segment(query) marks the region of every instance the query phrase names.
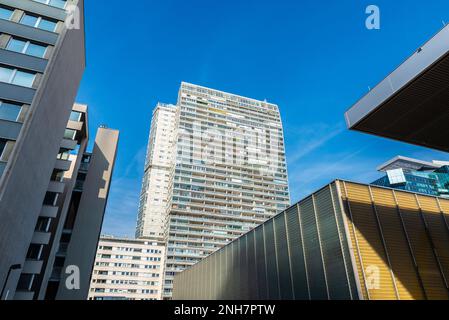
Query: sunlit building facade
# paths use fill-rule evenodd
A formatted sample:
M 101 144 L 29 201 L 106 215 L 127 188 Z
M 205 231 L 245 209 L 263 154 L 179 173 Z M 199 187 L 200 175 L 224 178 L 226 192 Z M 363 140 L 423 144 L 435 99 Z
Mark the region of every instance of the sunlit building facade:
M 175 132 L 176 124 L 176 114 L 177 108 L 173 105 L 158 104 L 153 113 L 145 166 L 141 192 L 136 233 L 136 238 L 141 238 L 154 239 L 160 241 L 164 240 L 164 229 L 169 193 L 170 176 L 174 161 Z
M 159 300 L 161 299 L 165 246 L 161 243 L 144 240 L 128 239 L 102 236 L 99 243 L 89 292 L 89 300 Z
M 196 263 L 200 260 L 279 213 L 290 205 L 283 128 L 278 106 L 267 102 L 255 100 L 187 83 L 182 83 L 177 103 L 175 160 L 171 176 L 165 232 L 167 251 L 164 287 L 164 298 L 170 298 L 172 294 L 173 278 L 175 274 Z

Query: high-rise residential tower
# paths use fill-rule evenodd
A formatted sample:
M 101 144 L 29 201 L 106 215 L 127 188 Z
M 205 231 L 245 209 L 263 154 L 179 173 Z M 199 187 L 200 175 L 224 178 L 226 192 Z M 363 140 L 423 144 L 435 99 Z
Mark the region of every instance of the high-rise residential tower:
M 182 82 L 176 108 L 170 107 L 170 118 L 174 126 L 173 133 L 169 135 L 168 141 L 173 141 L 173 145 L 169 143 L 166 149 L 156 151 L 151 147 L 157 145 L 150 136 L 149 154 L 163 151 L 172 155 L 170 170 L 164 171 L 164 178 L 168 177 L 168 196 L 159 200 L 167 202 L 163 217 L 166 248 L 165 276 L 163 298 L 171 298 L 174 275 L 204 258 L 243 234 L 249 231 L 288 207 L 290 203 L 282 122 L 277 105 Z M 144 188 L 154 190 L 161 185 L 161 181 L 144 183 Z M 157 133 L 160 121 L 153 118 L 151 134 Z M 141 198 L 147 203 L 145 191 Z M 163 110 L 158 107 L 155 116 Z M 142 218 L 137 225 L 142 226 Z
M 39 273 L 44 266 L 39 264 L 39 260 L 31 261 L 26 255 L 36 257 L 35 247 L 29 244 L 44 244 L 50 241 L 48 233 L 39 231 L 46 230 L 44 218 L 56 219 L 57 209 L 50 208 L 45 204 L 52 202 L 48 193 L 62 193 L 62 187 L 56 180 L 61 178 L 60 173 L 54 173 L 58 166 L 64 164 L 56 158 L 62 149 L 75 149 L 80 136 L 64 137 L 67 128 L 73 126 L 77 122 L 68 123 L 85 65 L 84 16 L 84 0 L 33 1 L 29 0 L 1 0 L 0 5 L 0 222 L 0 283 L 3 293 L 3 300 L 8 293 L 8 299 L 14 298 L 19 280 L 24 289 L 32 288 L 27 294 L 17 293 L 18 298 L 41 298 L 40 286 L 25 286 L 31 283 L 33 276 L 23 276 Z M 83 133 L 83 128 L 75 131 Z
M 136 238 L 149 238 L 159 240 L 164 240 L 164 226 L 169 193 L 170 175 L 174 160 L 174 146 L 175 138 L 174 134 L 176 125 L 176 106 L 170 105 L 158 104 L 154 111 L 152 120 L 146 159 L 144 175 L 140 200 Z

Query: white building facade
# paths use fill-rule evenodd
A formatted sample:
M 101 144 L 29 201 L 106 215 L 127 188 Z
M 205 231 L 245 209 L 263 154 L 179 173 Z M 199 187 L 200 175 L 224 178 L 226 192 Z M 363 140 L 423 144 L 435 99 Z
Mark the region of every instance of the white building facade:
M 176 106 L 170 105 L 158 104 L 153 113 L 145 166 L 145 169 L 141 192 L 136 233 L 136 238 L 147 238 L 160 240 L 164 240 L 164 229 L 169 193 L 170 174 L 173 166 L 174 156 L 173 152 L 175 139 Z
M 89 300 L 160 300 L 162 295 L 163 268 L 165 252 L 164 244 L 143 240 L 112 238 L 114 237 L 102 237 L 99 243 L 89 293 Z

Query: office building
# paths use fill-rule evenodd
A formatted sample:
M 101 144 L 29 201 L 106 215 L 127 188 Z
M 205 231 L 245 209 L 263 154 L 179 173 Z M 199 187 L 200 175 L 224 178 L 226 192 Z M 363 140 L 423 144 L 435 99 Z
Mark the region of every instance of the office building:
M 164 241 L 164 231 L 166 212 L 168 203 L 171 169 L 172 171 L 174 160 L 175 131 L 176 123 L 176 106 L 170 105 L 158 104 L 153 113 L 145 166 L 138 216 L 138 221 L 136 233 L 136 238 L 142 238 L 155 239 L 159 241 Z
M 346 112 L 346 121 L 350 129 L 430 148 L 448 152 L 449 148 L 448 138 L 449 132 L 449 110 L 447 106 L 449 99 L 449 25 L 447 25 L 425 44 L 417 49 L 415 53 L 353 106 Z
M 61 164 L 57 157 L 61 149 L 69 149 L 77 144 L 67 139 L 63 139 L 85 65 L 85 54 L 83 1 L 62 1 L 2 0 L 0 4 L 0 219 L 0 251 L 2 255 L 0 262 L 0 285 L 3 290 L 2 298 L 16 298 L 16 289 L 19 282 L 21 288 L 26 289 L 26 275 L 40 271 L 36 263 L 32 266 L 26 262 L 27 251 L 31 256 L 35 256 L 34 247 L 30 247 L 30 243 L 47 243 L 48 239 L 35 230 L 41 219 L 49 216 L 54 218 L 55 210 L 47 209 L 46 204 L 51 202 L 50 192 L 62 192 L 60 185 L 53 180 L 60 178 L 60 174 L 54 175 L 56 167 Z M 68 28 L 66 23 L 67 13 L 64 7 L 69 4 L 77 6 L 77 25 L 73 28 Z M 33 298 L 40 298 L 44 295 L 43 291 L 32 285 Z M 19 290 L 17 298 L 31 298 L 28 290 Z
M 92 153 L 86 151 L 89 138 L 87 105 L 75 104 L 60 144 L 60 149 L 53 161 L 54 169 L 47 183 L 47 189 L 38 212 L 38 216 L 27 251 L 23 256 L 17 254 L 15 258 L 21 262 L 19 270 L 14 270 L 5 284 L 3 299 L 30 300 L 86 300 L 98 241 L 101 229 L 114 166 L 118 141 L 118 131 L 102 127 L 98 129 Z M 79 273 L 79 289 L 75 290 L 66 287 L 66 279 L 71 275 L 69 266 L 77 266 Z
M 149 155 L 150 170 L 146 170 L 152 175 L 151 162 L 161 158 L 164 162 L 164 168 L 159 175 L 159 181 L 152 180 L 146 176 L 143 190 L 157 190 L 158 186 L 165 188 L 168 184 L 168 195 L 165 199 L 148 192 L 142 192 L 141 203 L 149 203 L 157 201 L 166 207 L 165 211 L 156 211 L 165 215 L 157 220 L 152 217 L 151 206 L 139 213 L 138 236 L 143 226 L 152 224 L 143 220 L 163 221 L 166 247 L 165 275 L 163 298 L 171 299 L 173 278 L 175 274 L 196 263 L 203 258 L 287 208 L 290 204 L 282 122 L 278 106 L 264 101 L 259 101 L 183 82 L 179 92 L 177 106 L 158 106 L 154 114 L 150 138 Z M 165 190 L 160 190 L 160 196 L 165 195 Z M 170 170 L 167 170 L 166 164 L 171 163 Z M 150 234 L 143 232 L 144 238 Z M 165 120 L 160 117 L 164 113 Z
M 89 300 L 160 300 L 162 291 L 163 269 L 165 250 L 163 243 L 153 242 L 146 240 L 125 239 L 103 236 L 100 240 L 90 287 L 89 296 Z
M 174 286 L 174 299 L 261 300 L 269 299 L 324 300 L 448 300 L 449 294 L 447 281 L 449 273 L 449 200 L 410 192 L 337 180 L 298 203 L 175 277 Z
M 378 170 L 387 174 L 380 178 L 371 184 L 382 186 L 435 196 L 449 198 L 449 162 L 435 161 L 429 162 L 398 156 L 379 167 Z

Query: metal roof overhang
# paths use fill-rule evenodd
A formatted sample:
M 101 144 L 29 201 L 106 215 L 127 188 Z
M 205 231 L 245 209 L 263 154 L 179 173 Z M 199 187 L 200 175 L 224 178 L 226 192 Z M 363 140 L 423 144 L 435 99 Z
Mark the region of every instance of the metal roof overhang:
M 351 129 L 413 144 L 449 152 L 449 24 L 437 34 L 372 90 L 352 107 L 345 115 L 348 126 Z

